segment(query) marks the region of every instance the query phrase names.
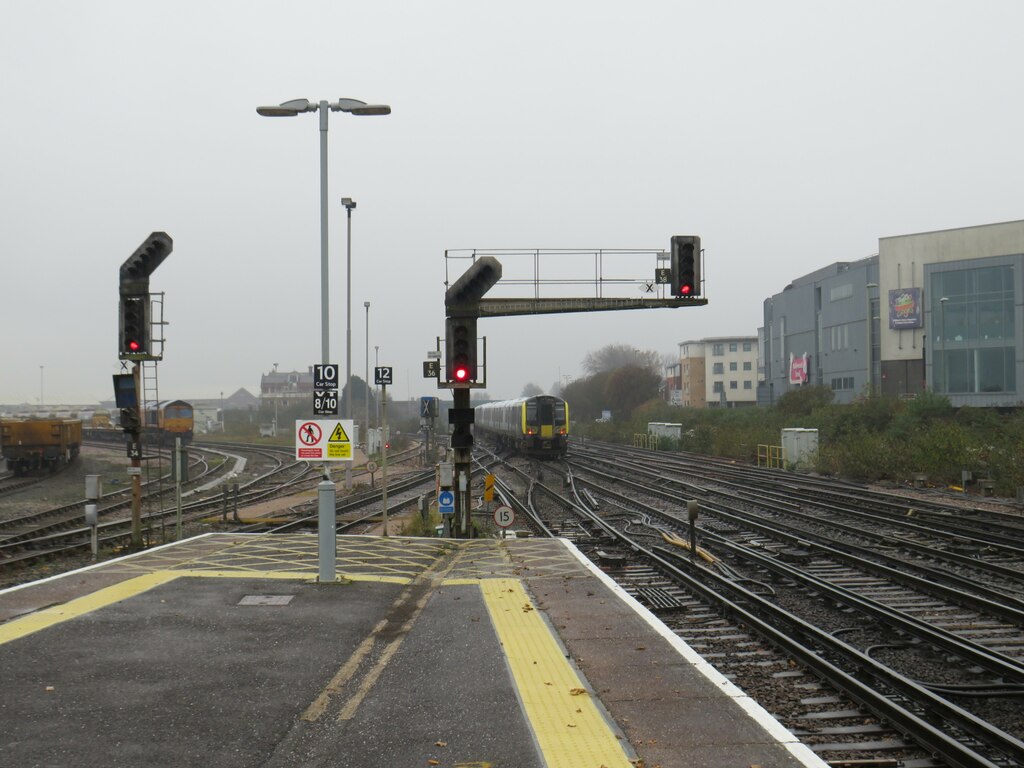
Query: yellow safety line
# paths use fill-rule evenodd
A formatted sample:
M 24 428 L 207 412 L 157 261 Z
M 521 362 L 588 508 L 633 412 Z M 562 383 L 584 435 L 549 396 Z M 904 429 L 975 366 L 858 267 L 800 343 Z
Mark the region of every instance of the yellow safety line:
M 564 768 L 634 768 L 614 733 L 555 640 L 519 581 L 514 579 L 487 579 L 480 582 L 480 588 L 502 645 L 529 722 L 548 765 Z
M 133 578 L 59 605 L 43 609 L 0 625 L 0 645 L 68 620 L 81 616 L 133 596 L 176 579 L 180 574 L 174 572 L 162 571 L 147 574 Z
M 0 624 L 0 645 L 111 605 L 182 577 L 202 578 L 269 579 L 315 581 L 317 574 L 310 572 L 278 571 L 236 571 L 185 569 L 156 571 L 129 579 L 65 603 L 35 611 L 22 617 Z M 340 574 L 340 578 L 353 581 L 408 584 L 412 579 L 390 576 L 377 576 L 357 574 Z

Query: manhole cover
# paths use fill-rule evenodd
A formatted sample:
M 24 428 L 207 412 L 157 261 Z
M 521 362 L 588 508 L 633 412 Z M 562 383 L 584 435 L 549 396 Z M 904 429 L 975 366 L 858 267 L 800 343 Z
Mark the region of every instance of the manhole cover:
M 241 599 L 238 605 L 247 605 L 251 606 L 256 605 L 260 606 L 269 605 L 288 605 L 294 596 L 292 595 L 247 595 Z

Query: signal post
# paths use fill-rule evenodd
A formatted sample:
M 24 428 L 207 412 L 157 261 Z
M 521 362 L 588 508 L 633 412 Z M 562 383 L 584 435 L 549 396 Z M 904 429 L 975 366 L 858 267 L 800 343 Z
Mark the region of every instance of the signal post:
M 599 295 L 592 298 L 563 297 L 555 298 L 484 298 L 484 294 L 500 280 L 503 268 L 496 258 L 473 249 L 473 264 L 446 292 L 445 379 L 441 380 L 439 368 L 424 362 L 424 378 L 438 377 L 438 388 L 452 388 L 454 407 L 448 411 L 454 462 L 453 490 L 455 498 L 453 535 L 460 537 L 471 536 L 470 515 L 470 484 L 474 413 L 470 400 L 470 389 L 486 387 L 486 378 L 478 364 L 476 327 L 479 317 L 493 317 L 578 312 L 690 307 L 708 304 L 703 292 L 701 238 L 695 235 L 672 236 L 667 268 L 656 268 L 654 280 L 646 281 L 645 292 L 651 295 L 638 298 L 612 298 Z M 667 298 L 659 291 L 667 283 L 671 297 Z M 535 274 L 535 292 L 539 285 L 540 277 Z
M 464 538 L 473 536 L 470 523 L 472 456 L 474 411 L 471 406 L 470 389 L 486 387 L 486 377 L 481 374 L 481 367 L 478 363 L 476 325 L 480 311 L 479 304 L 483 296 L 501 278 L 501 265 L 494 257 L 481 257 L 447 290 L 445 297 L 446 313 L 446 382 L 442 385 L 452 388 L 454 406 L 449 412 L 449 423 L 452 427 L 451 442 L 454 468 L 453 489 L 455 497 L 455 518 L 452 532 L 454 537 Z
M 173 239 L 164 232 L 153 232 L 119 268 L 119 319 L 118 352 L 120 361 L 134 361 L 132 372 L 114 376 L 115 402 L 120 411 L 121 426 L 127 437 L 127 452 L 131 462 L 128 472 L 132 479 L 132 510 L 131 547 L 136 550 L 142 547 L 141 515 L 141 460 L 142 456 L 141 439 L 142 424 L 141 393 L 141 362 L 148 360 L 156 360 L 162 356 L 154 349 L 152 331 L 152 299 L 149 289 L 149 277 L 173 249 Z

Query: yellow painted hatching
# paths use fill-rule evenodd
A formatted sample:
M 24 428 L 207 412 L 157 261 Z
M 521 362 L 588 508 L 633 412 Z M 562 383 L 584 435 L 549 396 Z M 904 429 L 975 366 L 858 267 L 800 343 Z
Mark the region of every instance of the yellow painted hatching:
M 488 579 L 480 582 L 480 588 L 502 645 L 529 721 L 548 765 L 564 768 L 593 768 L 600 765 L 609 768 L 629 768 L 633 766 L 616 736 L 560 648 L 519 581 L 512 579 Z

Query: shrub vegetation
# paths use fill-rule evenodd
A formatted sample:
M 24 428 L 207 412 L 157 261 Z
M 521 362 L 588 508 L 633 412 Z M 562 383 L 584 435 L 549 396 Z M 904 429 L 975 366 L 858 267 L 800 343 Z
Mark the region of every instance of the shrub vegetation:
M 756 463 L 759 446 L 780 446 L 783 428 L 809 428 L 819 430 L 819 450 L 814 470 L 821 474 L 866 482 L 912 483 L 916 474 L 923 473 L 932 486 L 959 486 L 965 469 L 976 479 L 992 479 L 997 495 L 1014 497 L 1017 488 L 1024 486 L 1024 412 L 974 408 L 954 409 L 946 397 L 926 391 L 912 401 L 871 395 L 845 405 L 834 404 L 832 390 L 822 387 L 808 387 L 783 395 L 774 406 L 733 409 L 702 409 L 672 406 L 656 398 L 632 407 L 624 400 L 610 408 L 614 418 L 605 424 L 586 419 L 602 409 L 590 401 L 583 409 L 574 409 L 573 434 L 631 444 L 635 434 L 646 434 L 648 422 L 682 423 L 682 439 L 660 439 L 659 450 L 683 451 Z M 596 388 L 579 381 L 576 392 L 591 395 Z M 605 396 L 612 394 L 609 388 L 602 388 Z

